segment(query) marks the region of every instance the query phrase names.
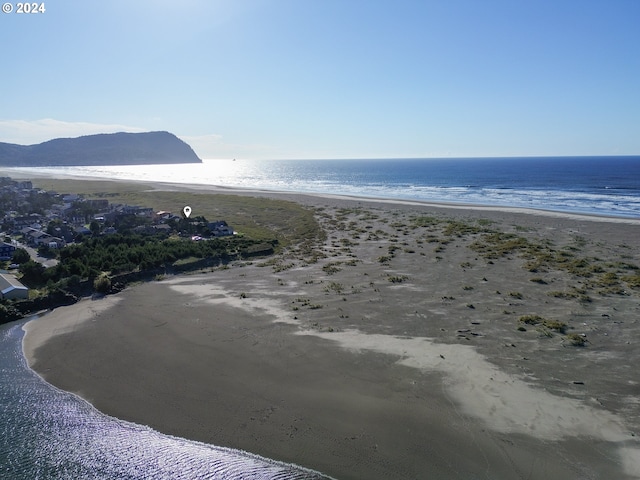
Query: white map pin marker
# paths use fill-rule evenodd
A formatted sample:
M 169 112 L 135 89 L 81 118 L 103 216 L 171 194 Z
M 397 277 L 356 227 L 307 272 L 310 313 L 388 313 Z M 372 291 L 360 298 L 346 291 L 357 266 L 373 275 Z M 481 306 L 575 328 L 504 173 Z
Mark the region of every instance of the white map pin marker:
M 189 218 L 190 214 L 191 214 L 192 210 L 190 206 L 185 206 L 183 209 L 183 213 L 186 218 Z

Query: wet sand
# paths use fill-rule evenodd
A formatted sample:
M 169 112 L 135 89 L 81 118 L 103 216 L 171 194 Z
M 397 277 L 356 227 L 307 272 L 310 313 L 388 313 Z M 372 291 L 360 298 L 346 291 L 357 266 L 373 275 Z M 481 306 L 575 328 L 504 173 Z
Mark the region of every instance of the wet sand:
M 640 222 L 495 209 L 475 209 L 358 199 L 280 194 L 314 208 L 328 238 L 311 252 L 293 249 L 273 259 L 237 262 L 227 268 L 134 286 L 116 295 L 61 308 L 28 325 L 23 347 L 32 367 L 55 386 L 80 394 L 105 413 L 151 426 L 162 432 L 244 450 L 317 470 L 340 479 L 487 478 L 497 479 L 640 478 L 640 412 L 637 338 L 640 331 L 640 292 L 630 288 L 621 278 L 634 272 L 623 265 L 640 265 Z M 479 229 L 464 231 L 461 224 L 511 233 L 617 272 L 621 292 L 613 293 L 589 278 L 546 265 L 533 272 L 517 250 L 490 260 L 469 246 L 487 240 Z M 566 333 L 518 321 L 523 315 L 537 315 L 567 323 Z M 568 333 L 584 335 L 586 347 L 571 346 Z M 459 228 L 445 231 L 454 219 Z

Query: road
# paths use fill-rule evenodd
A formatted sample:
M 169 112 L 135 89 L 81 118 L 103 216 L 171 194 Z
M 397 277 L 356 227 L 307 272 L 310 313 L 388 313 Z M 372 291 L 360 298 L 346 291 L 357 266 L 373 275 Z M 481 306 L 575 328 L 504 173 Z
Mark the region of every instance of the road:
M 57 265 L 60 262 L 56 259 L 51 259 L 38 255 L 37 250 L 33 248 L 19 242 L 15 240 L 12 240 L 12 244 L 18 248 L 22 248 L 26 250 L 29 254 L 32 260 L 36 261 L 36 262 L 40 263 L 47 268 Z

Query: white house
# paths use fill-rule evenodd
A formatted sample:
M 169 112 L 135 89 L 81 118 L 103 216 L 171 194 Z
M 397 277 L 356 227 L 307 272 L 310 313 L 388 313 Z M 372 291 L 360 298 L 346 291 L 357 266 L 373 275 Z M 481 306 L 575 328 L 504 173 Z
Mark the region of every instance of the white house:
M 0 299 L 27 299 L 29 294 L 29 289 L 16 279 L 16 277 L 10 274 L 0 273 Z

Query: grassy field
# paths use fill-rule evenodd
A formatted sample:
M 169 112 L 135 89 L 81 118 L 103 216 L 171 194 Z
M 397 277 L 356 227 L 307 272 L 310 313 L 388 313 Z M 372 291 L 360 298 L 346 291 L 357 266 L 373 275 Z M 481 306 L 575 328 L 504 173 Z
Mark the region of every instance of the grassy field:
M 164 210 L 179 214 L 186 204 L 192 208 L 192 216 L 204 216 L 210 221 L 225 220 L 237 231 L 251 238 L 262 240 L 277 239 L 280 246 L 284 247 L 314 240 L 322 236 L 322 232 L 311 210 L 289 201 L 238 195 L 187 192 L 146 190 L 144 185 L 119 181 L 56 179 L 33 179 L 34 186 L 47 190 L 62 193 L 74 193 L 81 194 L 88 198 L 106 198 L 111 203 L 119 203 L 149 207 L 159 210 Z

